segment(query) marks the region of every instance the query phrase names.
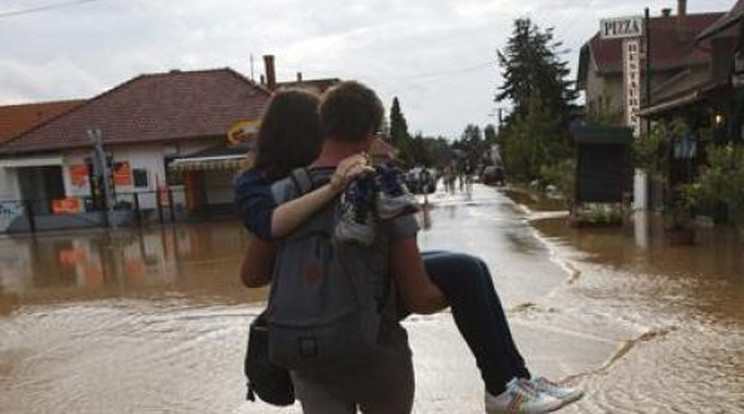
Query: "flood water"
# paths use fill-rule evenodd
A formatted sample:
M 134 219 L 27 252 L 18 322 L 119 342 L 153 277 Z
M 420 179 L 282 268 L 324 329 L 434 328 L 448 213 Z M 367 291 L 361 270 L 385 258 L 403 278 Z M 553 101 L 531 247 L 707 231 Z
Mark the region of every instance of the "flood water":
M 583 307 L 592 307 L 594 312 L 614 313 L 621 323 L 638 327 L 641 334 L 621 344 L 605 366 L 585 378 L 585 385 L 593 396 L 583 403 L 599 412 L 695 412 L 718 413 L 744 412 L 744 244 L 742 235 L 732 228 L 696 229 L 694 245 L 676 245 L 669 240 L 658 217 L 636 214 L 629 226 L 611 229 L 571 229 L 560 219 L 537 220 L 534 224 L 569 267 L 573 268 L 573 294 Z
M 419 237 L 422 248 L 466 251 L 483 257 L 490 266 L 520 346 L 532 370 L 582 386 L 587 397 L 564 412 L 703 413 L 744 412 L 744 246 L 739 233 L 729 230 L 700 230 L 694 247 L 669 246 L 654 220 L 641 217 L 625 228 L 576 230 L 567 226 L 562 212 L 530 212 L 494 189 L 476 185 L 472 194 L 437 194 L 429 197 L 431 208 L 418 217 L 424 228 Z M 236 276 L 245 242 L 240 222 L 220 222 L 111 233 L 101 232 L 0 238 L 0 413 L 234 413 L 299 412 L 298 406 L 282 409 L 245 402 L 242 362 L 248 322 L 260 311 L 267 291 L 244 289 Z M 458 336 L 448 312 L 409 319 L 405 324 L 410 334 L 417 376 L 415 412 L 482 413 L 482 385 L 469 352 Z

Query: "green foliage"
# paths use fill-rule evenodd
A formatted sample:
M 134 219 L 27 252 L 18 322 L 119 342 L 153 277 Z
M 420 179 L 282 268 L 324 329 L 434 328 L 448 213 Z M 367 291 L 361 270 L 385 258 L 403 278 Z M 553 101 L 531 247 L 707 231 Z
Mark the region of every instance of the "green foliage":
M 575 117 L 577 93 L 569 77 L 570 71 L 567 61 L 562 60 L 560 49 L 562 44 L 554 40 L 552 29 L 542 30 L 528 19 L 518 19 L 505 48 L 498 55 L 504 81 L 496 97 L 496 101 L 511 101 L 513 108 L 497 138 L 501 147 L 503 159 L 510 176 L 527 181 L 540 177 L 544 167 L 551 168 L 559 161 L 570 157 L 572 145 L 568 133 L 568 124 Z
M 516 19 L 514 30 L 503 51 L 497 51 L 504 81 L 496 97 L 496 101 L 501 102 L 507 100 L 513 104 L 513 112 L 509 117 L 523 118 L 527 116 L 533 95 L 537 92 L 545 106 L 558 117 L 560 127 L 565 129 L 576 112 L 575 102 L 578 95 L 570 78 L 570 69 L 568 61 L 562 60 L 560 56 L 563 52 L 559 50 L 563 44 L 554 40 L 553 29 L 542 30 L 529 19 Z
M 484 135 L 484 139 L 487 144 L 490 145 L 496 144 L 500 144 L 496 129 L 494 125 L 490 124 L 485 127 L 483 131 Z
M 509 125 L 504 132 L 504 147 L 502 155 L 507 169 L 511 175 L 525 181 L 530 181 L 539 177 L 543 166 L 549 166 L 555 164 L 558 160 L 566 158 L 570 153 L 570 147 L 567 147 L 558 134 L 560 119 L 547 106 L 543 105 L 539 94 L 535 91 L 532 95 L 529 107 L 526 114 L 515 119 Z
M 453 143 L 452 147 L 464 151 L 467 161 L 474 166 L 480 164 L 484 156 L 488 151 L 489 145 L 483 138 L 480 127 L 474 124 L 468 124 L 462 133 L 461 138 Z
M 581 221 L 593 225 L 606 226 L 621 223 L 623 219 L 621 210 L 617 206 L 601 203 L 593 203 L 583 207 L 585 208 L 577 214 L 581 217 Z
M 634 166 L 642 171 L 650 177 L 665 181 L 665 172 L 669 163 L 669 150 L 674 138 L 683 136 L 686 127 L 683 120 L 678 118 L 669 123 L 661 122 L 654 125 L 647 136 L 640 139 L 635 139 L 632 146 Z
M 409 134 L 407 122 L 402 112 L 398 98 L 394 97 L 390 111 L 389 124 L 389 134 L 391 144 L 399 150 L 399 157 L 404 164 L 408 165 L 412 162 L 411 157 L 412 147 L 411 138 Z
M 589 121 L 593 124 L 599 126 L 607 127 L 620 126 L 624 126 L 623 113 L 618 111 L 613 111 L 608 107 L 602 106 L 589 116 Z
M 410 151 L 408 157 L 411 166 L 419 166 L 443 168 L 449 162 L 449 142 L 444 138 L 440 137 L 436 138 L 430 137 L 424 137 L 421 133 L 417 133 L 411 140 Z
M 575 189 L 575 174 L 576 166 L 575 159 L 571 158 L 567 158 L 549 166 L 543 166 L 540 172 L 543 182 L 547 184 L 551 184 L 557 187 L 558 191 L 562 194 L 565 199 L 570 201 L 574 199 Z
M 686 189 L 690 202 L 697 204 L 704 202 L 717 202 L 726 204 L 729 208 L 734 222 L 739 226 L 744 226 L 744 150 L 735 145 L 729 144 L 724 146 L 710 148 L 708 154 L 708 165 L 703 169 L 697 182 Z

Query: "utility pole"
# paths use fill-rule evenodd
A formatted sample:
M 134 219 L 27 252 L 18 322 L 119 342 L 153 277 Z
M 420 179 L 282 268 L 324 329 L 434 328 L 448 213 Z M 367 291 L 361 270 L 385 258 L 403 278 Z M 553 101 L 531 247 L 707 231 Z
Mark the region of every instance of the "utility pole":
M 103 148 L 101 131 L 97 128 L 88 128 L 86 132 L 89 139 L 93 142 L 94 148 L 93 164 L 94 168 L 94 172 L 102 181 L 104 193 L 105 215 L 105 225 L 116 230 L 116 223 L 113 210 L 114 202 L 113 192 L 111 180 L 111 176 L 107 160 L 106 154 Z
M 250 54 L 250 66 L 251 74 L 250 79 L 255 82 L 254 73 L 254 59 L 253 54 Z
M 647 6 L 645 9 L 645 53 L 646 61 L 645 70 L 646 74 L 645 79 L 645 107 L 647 108 L 651 106 L 652 64 L 651 34 L 650 23 L 650 11 Z M 645 128 L 646 130 L 646 134 L 650 134 L 651 124 L 650 116 L 649 118 L 647 115 Z

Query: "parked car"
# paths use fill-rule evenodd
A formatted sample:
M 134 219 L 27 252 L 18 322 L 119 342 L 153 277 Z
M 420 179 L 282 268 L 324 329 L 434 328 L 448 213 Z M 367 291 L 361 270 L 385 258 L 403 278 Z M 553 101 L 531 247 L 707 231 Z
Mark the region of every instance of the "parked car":
M 405 176 L 406 184 L 410 191 L 416 194 L 430 194 L 436 192 L 437 173 L 435 169 L 416 167 L 408 171 Z
M 493 165 L 485 167 L 482 171 L 481 176 L 481 182 L 487 185 L 504 185 L 504 172 L 502 167 Z

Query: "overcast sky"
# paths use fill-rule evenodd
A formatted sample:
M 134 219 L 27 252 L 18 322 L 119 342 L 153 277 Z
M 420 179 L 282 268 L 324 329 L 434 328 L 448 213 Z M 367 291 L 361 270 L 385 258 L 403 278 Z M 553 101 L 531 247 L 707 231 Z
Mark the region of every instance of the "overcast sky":
M 557 39 L 564 41 L 569 51 L 565 56 L 575 68 L 580 46 L 598 30 L 600 18 L 641 14 L 646 6 L 656 15 L 665 7 L 677 8 L 675 0 L 362 0 L 79 0 L 79 4 L 20 15 L 12 12 L 65 3 L 71 0 L 1 0 L 0 11 L 0 105 L 49 100 L 92 97 L 141 73 L 230 67 L 251 76 L 250 55 L 255 57 L 255 77 L 263 73 L 262 54 L 275 54 L 279 81 L 292 80 L 300 70 L 306 79 L 326 77 L 361 80 L 377 90 L 388 108 L 394 95 L 399 98 L 411 131 L 457 138 L 468 123 L 483 125 L 496 122 L 493 97 L 500 80 L 495 50 L 503 47 L 517 17 L 529 17 L 542 27 L 554 27 Z M 730 10 L 735 0 L 687 0 L 690 12 Z

